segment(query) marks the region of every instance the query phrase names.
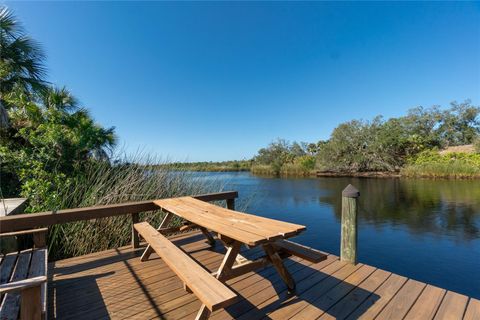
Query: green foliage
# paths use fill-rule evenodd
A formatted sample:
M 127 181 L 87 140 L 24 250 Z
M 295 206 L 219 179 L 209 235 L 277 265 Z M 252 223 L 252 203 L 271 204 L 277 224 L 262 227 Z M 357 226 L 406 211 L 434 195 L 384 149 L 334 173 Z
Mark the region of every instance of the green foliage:
M 282 172 L 282 167 L 285 165 L 294 163 L 296 158 L 306 156 L 308 147 L 306 143 L 301 143 L 295 142 L 291 143 L 285 140 L 281 139 L 277 139 L 275 142 L 270 143 L 268 147 L 260 149 L 256 155 L 253 160 L 256 165 L 268 165 L 273 174 L 277 175 Z
M 15 196 L 19 193 L 30 199 L 29 211 L 37 211 L 45 206 L 53 208 L 58 204 L 59 193 L 70 188 L 73 180 L 83 173 L 85 167 L 91 160 L 106 161 L 115 143 L 114 128 L 105 128 L 95 123 L 86 110 L 79 107 L 78 102 L 65 88 L 46 87 L 44 79 L 45 73 L 43 52 L 37 43 L 26 36 L 20 24 L 6 7 L 0 7 L 0 121 L 2 125 L 0 129 L 1 191 L 2 195 Z
M 438 106 L 426 109 L 420 107 L 410 110 L 406 117 L 394 118 L 384 121 L 381 117 L 377 117 L 370 121 L 363 121 L 355 120 L 342 124 L 335 128 L 328 142 L 320 147 L 318 153 L 318 167 L 323 170 L 344 172 L 385 171 L 397 171 L 405 164 L 407 159 L 425 150 L 454 145 L 471 144 L 480 130 L 480 123 L 478 119 L 480 108 L 472 105 L 469 101 L 460 104 L 453 102 L 449 110 L 441 111 Z
M 304 155 L 295 159 L 295 164 L 297 164 L 305 171 L 310 171 L 314 169 L 315 168 L 316 160 L 315 156 L 311 155 Z
M 127 158 L 113 156 L 115 161 L 111 162 L 99 161 L 89 161 L 83 168 L 83 172 L 70 179 L 68 188 L 57 188 L 55 200 L 50 203 L 39 203 L 35 210 L 39 211 L 63 208 L 75 208 L 164 198 L 221 191 L 221 186 L 215 181 L 208 182 L 185 172 L 174 172 L 164 169 L 160 169 L 158 165 L 160 161 L 147 155 L 140 154 Z M 131 217 L 128 215 L 57 225 L 51 228 L 49 236 L 49 242 L 51 258 L 55 260 L 72 256 L 76 256 L 127 245 L 131 239 Z M 161 212 L 143 213 L 141 219 L 149 222 L 153 225 L 159 225 L 163 216 Z M 180 223 L 180 219 L 176 219 L 173 223 Z
M 38 208 L 37 203 L 54 203 L 58 189 L 64 189 L 69 187 L 70 180 L 82 171 L 89 159 L 107 160 L 109 152 L 114 145 L 115 139 L 113 128 L 106 129 L 96 124 L 86 111 L 78 107 L 75 100 L 67 90 L 49 88 L 36 95 L 37 100 L 29 100 L 21 96 L 16 96 L 9 98 L 12 106 L 8 111 L 11 124 L 7 134 L 1 138 L 2 144 L 1 153 L 3 170 L 13 172 L 21 184 L 21 194 L 30 199 L 30 209 L 35 212 Z
M 474 141 L 474 149 L 476 153 L 480 154 L 480 137 L 477 137 Z
M 427 150 L 410 159 L 405 167 L 402 171 L 402 175 L 409 176 L 431 177 L 448 178 L 465 178 L 480 177 L 480 154 L 456 152 L 441 154 L 434 150 Z
M 251 160 L 233 160 L 235 161 L 211 162 L 189 162 L 181 163 L 179 162 L 175 163 L 171 163 L 160 165 L 159 168 L 163 168 L 176 171 L 204 171 L 217 172 L 240 171 L 249 171 L 251 166 Z
M 44 83 L 45 69 L 43 63 L 44 59 L 44 55 L 39 45 L 33 40 L 26 36 L 22 27 L 8 8 L 4 6 L 0 6 L 0 130 L 5 130 L 9 125 L 7 111 L 11 106 L 5 99 L 14 92 L 29 92 L 43 89 L 45 82 Z
M 439 134 L 444 147 L 461 145 L 472 144 L 475 139 L 480 132 L 480 120 L 478 117 L 480 113 L 480 108 L 471 105 L 470 101 L 466 101 L 459 104 L 460 103 L 453 102 L 450 109 L 443 112 L 441 122 L 437 132 Z

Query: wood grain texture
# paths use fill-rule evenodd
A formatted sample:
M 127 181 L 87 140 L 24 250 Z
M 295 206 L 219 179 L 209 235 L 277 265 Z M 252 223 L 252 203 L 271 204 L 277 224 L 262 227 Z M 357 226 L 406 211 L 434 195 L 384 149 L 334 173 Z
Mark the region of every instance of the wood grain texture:
M 342 261 L 344 261 L 355 264 L 357 263 L 357 243 L 358 239 L 357 228 L 357 206 L 358 198 L 342 197 L 342 207 L 341 230 L 341 243 L 340 256 Z
M 0 233 L 3 233 L 49 226 L 63 223 L 101 218 L 158 210 L 159 208 L 153 202 L 153 200 L 133 202 L 119 204 L 60 210 L 56 211 L 42 212 L 37 213 L 21 214 L 10 216 L 0 217 Z M 233 199 L 238 197 L 238 192 L 233 191 L 215 193 L 192 196 L 194 198 L 203 201 L 213 201 Z
M 321 308 L 320 319 L 377 319 L 384 309 L 393 308 L 392 304 L 402 300 L 399 305 L 400 315 L 411 316 L 412 309 L 421 313 L 435 309 L 437 299 L 426 299 L 430 292 L 438 297 L 438 290 L 426 285 L 418 295 L 407 278 L 378 269 L 370 273 L 370 267 L 359 264 L 355 266 L 342 262 L 335 255 L 328 255 L 326 260 L 314 263 L 293 256 L 283 261 L 296 283 L 295 295 L 289 295 L 282 279 L 271 265 L 226 281 L 227 285 L 238 294 L 238 301 L 224 309 L 215 310 L 210 316 L 211 320 L 238 319 L 289 319 L 295 317 L 318 316 Z M 194 319 L 201 305 L 201 301 L 183 290 L 183 282 L 155 252 L 147 262 L 138 261 L 142 249 L 133 250 L 129 246 L 51 263 L 53 278 L 49 285 L 51 297 L 49 314 L 52 318 L 63 319 Z M 193 231 L 189 233 L 168 237 L 172 241 L 210 272 L 217 270 L 224 259 L 225 249 L 218 240 L 213 248 L 208 244 L 200 231 Z M 450 319 L 477 319 L 480 305 L 477 299 L 456 298 L 452 292 L 449 299 L 446 292 L 437 311 Z M 406 293 L 417 295 L 407 311 Z M 242 256 L 249 257 L 249 250 L 242 245 Z
M 475 298 L 470 298 L 464 317 L 464 320 L 471 320 L 480 319 L 480 300 L 474 299 Z
M 407 320 L 414 320 L 433 319 L 444 296 L 446 292 L 446 290 L 431 285 L 427 285 L 412 308 L 411 308 L 405 318 Z
M 398 319 L 403 319 L 407 313 L 413 305 L 425 287 L 425 284 L 414 280 L 410 279 L 398 292 L 382 311 L 376 318 L 380 320 L 383 319 L 387 319 L 391 320 Z
M 170 241 L 162 235 L 150 225 L 145 222 L 135 224 L 135 228 L 144 239 L 150 244 L 153 249 L 163 260 L 182 280 L 190 289 L 205 305 L 211 311 L 227 306 L 236 299 L 237 295 L 228 288 L 199 265 Z
M 37 285 L 29 288 L 22 291 L 21 295 L 20 310 L 20 320 L 42 320 L 42 310 L 41 291 L 41 287 Z
M 3 320 L 17 319 L 19 313 L 20 305 L 20 293 L 15 292 L 5 294 L 4 298 L 0 307 L 0 313 Z M 32 250 L 25 250 L 20 252 L 11 277 L 10 282 L 20 281 L 26 279 L 28 271 Z
M 468 301 L 468 297 L 451 291 L 448 291 L 445 296 L 435 316 L 434 320 L 440 320 L 447 319 L 445 320 L 456 319 L 462 319 L 466 309 Z
M 292 255 L 296 256 L 308 261 L 316 263 L 320 262 L 326 259 L 328 254 L 320 251 L 291 241 L 285 240 L 278 240 L 273 243 L 273 246 Z
M 195 199 L 191 197 L 182 197 L 177 198 L 158 200 L 153 202 L 164 210 L 170 212 L 191 222 L 227 237 L 249 245 L 253 246 L 270 241 L 281 239 L 295 235 L 306 229 L 305 226 L 290 223 L 261 217 L 254 215 L 239 212 L 227 209 Z

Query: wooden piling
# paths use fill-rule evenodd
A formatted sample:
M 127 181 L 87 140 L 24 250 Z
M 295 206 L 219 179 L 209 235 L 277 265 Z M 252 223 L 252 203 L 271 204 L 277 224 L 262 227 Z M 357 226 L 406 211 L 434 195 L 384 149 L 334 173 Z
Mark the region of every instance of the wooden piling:
M 358 204 L 357 204 L 360 193 L 353 185 L 349 184 L 342 192 L 342 210 L 341 233 L 341 256 L 340 254 L 341 261 L 345 261 L 353 264 L 357 264 L 357 241 L 358 237 L 357 230 L 357 219 Z

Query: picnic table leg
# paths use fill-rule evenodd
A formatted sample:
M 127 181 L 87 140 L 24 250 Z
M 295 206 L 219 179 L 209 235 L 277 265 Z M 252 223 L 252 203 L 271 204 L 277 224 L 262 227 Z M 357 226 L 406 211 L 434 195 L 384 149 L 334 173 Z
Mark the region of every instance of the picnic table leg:
M 173 217 L 173 214 L 169 213 L 166 213 L 160 225 L 157 229 L 158 230 L 162 229 L 167 227 Z M 148 259 L 153 252 L 153 250 L 150 245 L 149 243 L 148 245 L 141 257 L 141 259 L 140 259 L 142 262 L 148 260 Z
M 282 279 L 286 284 L 288 288 L 288 293 L 293 293 L 295 290 L 295 283 L 293 278 L 284 265 L 281 258 L 278 253 L 274 248 L 273 246 L 269 244 L 264 244 L 263 247 L 271 262 L 281 277 Z
M 221 281 L 225 278 L 228 274 L 236 260 L 236 258 L 240 250 L 242 244 L 238 241 L 234 241 L 227 244 L 227 252 L 216 274 L 216 278 Z M 196 319 L 207 319 L 210 314 L 210 312 L 206 306 L 207 305 L 202 305 L 197 315 Z
M 211 234 L 206 228 L 202 227 L 200 227 L 201 232 L 204 234 L 207 239 L 208 243 L 213 247 L 215 244 L 215 240 Z
M 196 316 L 195 320 L 204 320 L 208 319 L 211 313 L 203 304 L 201 308 L 199 311 Z

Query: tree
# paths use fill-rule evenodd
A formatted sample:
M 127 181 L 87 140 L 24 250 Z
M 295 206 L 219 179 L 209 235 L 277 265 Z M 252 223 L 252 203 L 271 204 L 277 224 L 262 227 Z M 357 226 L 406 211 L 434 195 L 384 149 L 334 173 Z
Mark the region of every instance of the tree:
M 38 43 L 26 36 L 22 27 L 17 21 L 12 13 L 6 6 L 0 7 L 0 129 L 8 127 L 8 118 L 7 111 L 11 105 L 6 99 L 12 92 L 19 91 L 26 93 L 43 89 L 45 85 L 44 77 L 45 75 L 45 69 L 43 63 L 44 59 L 44 55 Z
M 480 113 L 480 108 L 472 105 L 470 99 L 462 103 L 452 102 L 450 109 L 446 110 L 442 113 L 442 122 L 438 129 L 439 136 L 440 136 L 445 147 L 459 145 L 472 144 L 477 136 L 480 132 L 480 121 L 479 117 Z
M 21 186 L 22 195 L 29 197 L 31 208 L 40 207 L 40 203 L 50 201 L 52 206 L 60 189 L 68 188 L 71 180 L 82 174 L 84 168 L 91 159 L 108 159 L 108 153 L 115 144 L 114 128 L 105 128 L 95 123 L 86 110 L 79 107 L 76 99 L 65 89 L 47 88 L 38 96 L 38 101 L 24 100 L 20 97 L 9 111 L 11 122 L 11 130 L 16 132 L 12 138 L 5 141 L 0 148 L 0 155 L 3 160 L 4 171 L 16 176 Z

